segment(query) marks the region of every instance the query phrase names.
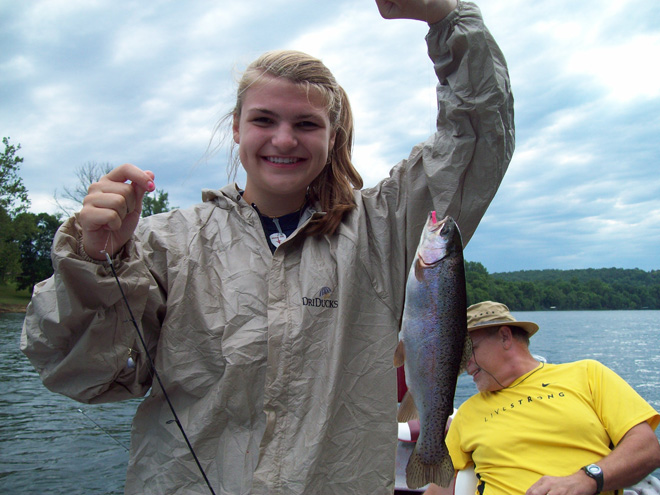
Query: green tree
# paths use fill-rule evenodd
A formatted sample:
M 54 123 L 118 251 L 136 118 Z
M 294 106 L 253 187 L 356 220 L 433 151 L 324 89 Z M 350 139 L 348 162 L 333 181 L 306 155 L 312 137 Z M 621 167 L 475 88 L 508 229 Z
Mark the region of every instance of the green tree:
M 25 160 L 22 157 L 16 156 L 17 151 L 21 149 L 20 143 L 16 146 L 10 145 L 8 137 L 3 137 L 2 141 L 5 147 L 4 151 L 0 155 L 0 207 L 12 218 L 19 213 L 27 210 L 30 204 L 26 189 L 21 178 L 18 174 L 20 168 L 20 164 Z
M 146 217 L 159 213 L 166 212 L 174 208 L 169 205 L 168 193 L 161 189 L 157 189 L 153 194 L 144 194 L 143 200 L 141 216 Z
M 639 309 L 660 309 L 660 270 L 652 270 L 648 272 L 638 269 L 613 268 L 562 270 L 527 270 L 489 274 L 483 265 L 473 262 L 466 262 L 466 281 L 469 304 L 484 300 L 494 300 L 507 304 L 512 311 L 553 309 L 562 310 L 602 310 Z
M 16 274 L 20 272 L 20 253 L 17 245 L 14 241 L 13 224 L 12 219 L 3 207 L 0 207 L 0 284 L 5 284 L 13 278 Z
M 49 277 L 53 272 L 50 254 L 53 238 L 61 222 L 59 215 L 52 215 L 45 213 L 22 213 L 15 218 L 15 231 L 20 252 L 20 262 L 21 272 L 15 278 L 18 290 L 29 288 L 31 293 L 36 283 Z
M 30 203 L 26 189 L 18 173 L 24 158 L 15 155 L 20 148 L 20 143 L 16 146 L 10 145 L 8 137 L 3 137 L 4 150 L 0 155 L 0 283 L 5 283 L 10 280 L 20 272 L 20 251 L 15 241 L 14 228 L 14 218 L 22 212 L 26 211 Z
M 471 305 L 489 299 L 490 281 L 489 275 L 487 270 L 482 263 L 465 261 L 467 301 L 468 305 Z

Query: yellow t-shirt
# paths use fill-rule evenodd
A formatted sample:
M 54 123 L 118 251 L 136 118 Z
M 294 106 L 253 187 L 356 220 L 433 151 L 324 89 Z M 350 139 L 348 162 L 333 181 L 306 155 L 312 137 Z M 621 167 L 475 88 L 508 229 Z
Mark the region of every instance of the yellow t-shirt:
M 461 405 L 452 422 L 446 440 L 455 469 L 460 470 L 474 463 L 479 482 L 478 493 L 512 495 L 518 493 L 522 494 L 543 475 L 558 476 L 570 475 L 585 465 L 599 461 L 611 451 L 611 444 L 616 445 L 630 428 L 646 420 L 654 430 L 660 421 L 660 415 L 631 387 L 613 371 L 593 359 L 564 364 L 541 364 L 503 390 L 476 394 Z

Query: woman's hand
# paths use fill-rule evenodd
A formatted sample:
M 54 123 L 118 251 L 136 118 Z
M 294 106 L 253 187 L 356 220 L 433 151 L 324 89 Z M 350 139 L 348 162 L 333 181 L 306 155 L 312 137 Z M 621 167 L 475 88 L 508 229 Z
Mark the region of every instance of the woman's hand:
M 376 0 L 379 11 L 382 17 L 386 19 L 412 19 L 424 21 L 429 24 L 433 24 L 442 20 L 457 6 L 457 0 Z
M 83 207 L 79 215 L 79 219 L 83 233 L 83 247 L 88 256 L 96 260 L 106 260 L 105 255 L 100 252 L 105 250 L 112 256 L 118 252 L 130 238 L 137 226 L 142 208 L 142 201 L 144 194 L 155 189 L 153 172 L 144 171 L 130 164 L 124 164 L 114 169 L 89 187 L 87 196 L 83 199 Z

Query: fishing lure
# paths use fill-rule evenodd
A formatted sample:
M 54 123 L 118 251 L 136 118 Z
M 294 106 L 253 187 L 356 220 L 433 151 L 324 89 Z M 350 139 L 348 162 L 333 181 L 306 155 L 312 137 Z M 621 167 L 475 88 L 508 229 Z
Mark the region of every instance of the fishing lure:
M 137 333 L 149 365 L 150 371 L 156 379 L 162 391 L 164 397 L 169 407 L 174 419 L 167 422 L 168 424 L 172 422 L 176 423 L 189 449 L 198 468 L 212 495 L 216 495 L 205 472 L 199 461 L 197 456 L 188 438 L 168 395 L 159 375 L 149 352 L 142 334 L 136 321 L 129 303 L 119 279 L 112 260 L 108 252 L 104 249 L 101 253 L 104 254 L 119 288 L 123 300 L 129 313 L 130 319 Z M 129 353 L 129 358 L 132 362 L 132 358 Z

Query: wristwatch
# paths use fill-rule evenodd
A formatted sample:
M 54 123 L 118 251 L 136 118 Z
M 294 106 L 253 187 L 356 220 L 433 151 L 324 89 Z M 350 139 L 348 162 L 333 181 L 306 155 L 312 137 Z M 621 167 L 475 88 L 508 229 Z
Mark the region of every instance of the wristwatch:
M 602 490 L 603 486 L 603 473 L 601 468 L 596 464 L 590 464 L 582 468 L 587 475 L 596 481 L 597 487 L 595 495 L 599 494 Z

